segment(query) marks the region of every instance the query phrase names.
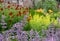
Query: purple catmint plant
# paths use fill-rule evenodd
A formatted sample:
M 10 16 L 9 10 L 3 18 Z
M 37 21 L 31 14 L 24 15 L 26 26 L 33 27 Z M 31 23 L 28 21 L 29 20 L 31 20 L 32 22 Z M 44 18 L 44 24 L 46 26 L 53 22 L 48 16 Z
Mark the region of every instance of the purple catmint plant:
M 16 37 L 18 41 L 22 41 L 21 36 L 20 35 L 16 35 Z
M 47 34 L 46 32 L 47 36 L 48 37 L 42 38 L 42 41 L 58 41 L 58 39 L 57 35 L 53 34 L 54 33 L 49 33 L 49 31 L 47 30 L 48 33 Z
M 18 22 L 19 23 L 15 23 L 12 28 L 15 30 L 19 29 L 22 30 L 23 29 L 22 24 Z
M 42 41 L 46 41 L 44 40 L 49 41 L 58 41 L 58 38 L 56 34 L 56 30 L 54 24 L 51 24 L 48 28 L 48 30 L 46 30 L 46 35 L 47 37 L 46 38 L 42 38 Z
M 57 38 L 55 37 L 52 37 L 48 38 L 48 41 L 57 41 Z
M 28 41 L 28 39 L 27 32 L 25 31 L 21 31 L 23 32 L 17 33 L 17 37 L 18 41 Z
M 10 37 L 11 38 L 14 38 L 11 36 L 14 36 L 13 30 L 11 29 L 9 30 L 3 32 L 3 33 L 5 40 L 6 41 L 11 41 Z
M 51 37 L 55 35 L 55 26 L 52 22 L 52 24 L 50 24 L 47 31 L 46 32 L 47 37 Z
M 40 40 L 44 41 L 48 41 L 48 39 L 47 38 L 43 38 Z
M 25 31 L 23 31 L 21 35 L 22 37 L 22 41 L 28 41 L 28 39 L 27 32 Z
M 31 36 L 35 33 L 34 32 L 31 28 L 30 35 L 31 39 L 33 37 Z
M 35 32 L 35 41 L 40 41 L 40 37 L 38 33 L 39 32 Z
M 33 41 L 34 39 L 34 35 L 33 37 L 34 31 L 32 29 L 30 32 L 30 41 Z
M 59 27 L 56 31 L 56 36 L 57 36 L 59 41 L 60 41 L 60 30 Z
M 17 36 L 18 41 L 22 41 L 22 39 L 21 35 L 22 31 L 19 29 L 17 29 L 16 34 L 17 32 L 16 38 Z
M 4 36 L 0 33 L 0 41 L 3 41 L 4 40 Z
M 40 41 L 40 37 L 38 33 L 38 32 L 31 30 L 30 33 L 30 41 Z
M 17 38 L 15 36 L 11 36 L 12 40 L 13 39 Z

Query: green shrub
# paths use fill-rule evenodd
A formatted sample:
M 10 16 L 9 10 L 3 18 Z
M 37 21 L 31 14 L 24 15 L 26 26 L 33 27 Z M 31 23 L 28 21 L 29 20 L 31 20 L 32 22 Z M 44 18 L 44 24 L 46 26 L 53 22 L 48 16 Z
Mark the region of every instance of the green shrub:
M 30 21 L 30 25 L 32 28 L 33 29 L 37 31 L 42 31 L 40 30 L 45 29 L 46 30 L 51 23 L 54 22 L 55 26 L 58 22 L 57 23 L 57 19 L 53 18 L 50 18 L 52 17 L 48 14 L 44 15 L 46 16 L 41 15 L 43 16 L 39 16 L 37 13 L 36 15 L 34 15 L 32 19 Z
M 57 4 L 56 0 L 45 0 L 45 2 L 43 4 L 43 8 L 45 8 L 47 10 L 52 9 L 50 10 L 56 11 L 57 10 L 56 7 L 57 9 Z
M 43 8 L 44 9 L 49 10 L 50 9 L 54 11 L 58 11 L 57 8 L 57 1 L 55 0 L 36 0 L 38 1 L 34 0 L 35 3 L 33 4 L 35 5 L 34 8 L 35 9 Z
M 31 27 L 29 23 L 28 23 L 24 26 L 23 30 L 26 31 L 30 31 L 31 29 Z

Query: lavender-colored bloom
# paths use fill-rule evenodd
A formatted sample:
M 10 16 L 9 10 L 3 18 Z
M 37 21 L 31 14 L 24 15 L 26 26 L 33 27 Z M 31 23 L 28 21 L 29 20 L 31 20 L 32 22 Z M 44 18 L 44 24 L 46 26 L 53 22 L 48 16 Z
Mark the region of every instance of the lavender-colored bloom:
M 30 35 L 30 41 L 33 41 L 34 36 L 34 32 L 31 28 Z
M 28 41 L 28 39 L 27 32 L 23 31 L 21 35 L 22 36 L 22 40 L 27 41 Z
M 42 38 L 42 41 L 50 41 L 46 38 Z
M 25 31 L 21 31 L 23 32 L 17 34 L 18 40 L 19 41 L 28 41 L 28 37 L 26 32 Z
M 15 30 L 19 29 L 22 30 L 23 29 L 22 24 L 23 23 L 19 23 L 19 22 L 15 24 L 14 24 L 12 28 Z
M 26 20 L 28 16 L 29 15 L 25 15 L 23 19 L 23 20 L 27 21 Z
M 4 33 L 5 37 L 7 37 L 8 39 L 9 35 L 9 31 L 5 31 Z
M 49 31 L 50 30 L 46 30 L 46 35 L 47 37 L 51 37 L 51 35 Z
M 15 32 L 17 33 L 17 37 L 18 41 L 21 41 L 22 39 L 21 35 L 22 31 L 19 29 Z
M 8 26 L 2 26 L 2 28 L 6 28 Z
M 17 38 L 15 36 L 11 36 L 12 40 L 13 39 Z
M 32 36 L 34 33 L 34 32 L 31 28 L 30 34 L 31 38 Z
M 35 38 L 34 36 L 35 40 L 36 41 L 40 41 L 40 37 L 38 33 L 39 32 L 35 32 Z
M 53 37 L 50 37 L 48 41 L 55 41 L 57 40 Z
M 60 29 L 57 29 L 56 32 L 56 34 L 55 34 L 57 37 L 59 41 L 60 41 Z
M 30 41 L 40 41 L 40 37 L 38 33 L 38 32 L 31 30 L 30 33 Z
M 17 24 L 16 22 L 13 26 L 14 28 L 16 28 L 14 27 L 18 28 L 20 24 L 19 22 Z M 18 27 L 17 27 L 17 26 L 18 26 Z
M 0 41 L 3 41 L 4 37 L 1 33 L 0 36 Z

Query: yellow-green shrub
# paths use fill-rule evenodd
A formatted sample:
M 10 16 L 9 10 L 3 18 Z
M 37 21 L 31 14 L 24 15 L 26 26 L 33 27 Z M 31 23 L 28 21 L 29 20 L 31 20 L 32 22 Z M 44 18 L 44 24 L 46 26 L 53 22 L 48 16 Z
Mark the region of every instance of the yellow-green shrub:
M 50 18 L 52 17 L 48 14 L 47 13 L 44 17 L 43 15 L 41 16 L 40 16 L 37 14 L 36 13 L 30 21 L 30 25 L 32 28 L 33 29 L 39 31 L 41 31 L 43 29 L 47 29 L 49 25 L 53 22 L 55 23 L 53 24 L 57 24 L 58 23 L 56 19 L 54 18 Z

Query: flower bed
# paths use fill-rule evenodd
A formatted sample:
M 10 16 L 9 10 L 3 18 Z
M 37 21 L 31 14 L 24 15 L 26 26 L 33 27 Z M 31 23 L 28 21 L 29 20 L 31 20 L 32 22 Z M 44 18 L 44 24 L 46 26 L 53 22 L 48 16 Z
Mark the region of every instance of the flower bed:
M 47 9 L 43 9 L 41 8 L 36 10 L 27 8 L 28 7 L 21 7 L 17 4 L 12 4 L 12 5 L 8 2 L 7 6 L 3 7 L 4 6 L 0 5 L 0 17 L 1 15 L 0 20 L 0 41 L 59 41 L 60 39 L 59 40 L 60 36 L 60 12 L 55 12 L 51 9 L 45 10 Z

